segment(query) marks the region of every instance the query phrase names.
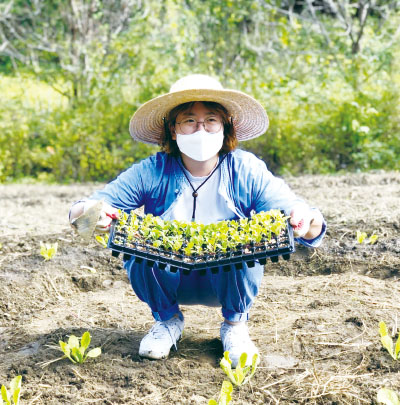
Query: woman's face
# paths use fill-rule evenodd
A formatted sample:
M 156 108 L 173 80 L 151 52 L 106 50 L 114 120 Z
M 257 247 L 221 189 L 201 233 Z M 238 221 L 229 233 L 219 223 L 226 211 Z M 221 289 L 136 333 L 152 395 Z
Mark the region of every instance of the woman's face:
M 175 127 L 174 127 L 171 135 L 173 140 L 176 140 L 176 134 L 190 134 L 190 125 L 194 126 L 193 127 L 193 132 L 205 129 L 211 133 L 220 131 L 223 126 L 222 122 L 222 118 L 220 114 L 208 108 L 201 102 L 195 102 L 192 108 L 186 112 L 182 112 L 177 115 Z M 202 123 L 206 123 L 206 129 Z

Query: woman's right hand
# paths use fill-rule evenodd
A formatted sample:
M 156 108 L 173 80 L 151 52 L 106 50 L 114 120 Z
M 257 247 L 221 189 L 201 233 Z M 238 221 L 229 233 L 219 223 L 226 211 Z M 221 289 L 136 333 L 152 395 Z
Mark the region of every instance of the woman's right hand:
M 104 233 L 109 231 L 112 219 L 116 219 L 119 215 L 119 211 L 104 201 L 96 200 L 86 200 L 76 204 L 71 208 L 70 215 L 70 223 L 77 231 L 81 236 L 86 237 L 91 236 L 93 232 L 100 233 Z
M 96 225 L 95 231 L 98 233 L 104 233 L 109 231 L 111 223 L 113 219 L 117 219 L 119 216 L 119 211 L 107 203 L 102 200 L 102 207 L 99 218 Z M 96 200 L 89 200 L 85 203 L 84 210 L 84 214 L 89 208 L 93 205 L 87 204 L 92 201 L 99 202 Z

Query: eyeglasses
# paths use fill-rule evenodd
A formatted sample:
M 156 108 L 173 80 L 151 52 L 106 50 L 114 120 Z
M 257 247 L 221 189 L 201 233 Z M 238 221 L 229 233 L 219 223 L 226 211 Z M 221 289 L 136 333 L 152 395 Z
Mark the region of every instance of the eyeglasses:
M 187 118 L 181 121 L 176 123 L 179 127 L 181 133 L 185 135 L 193 134 L 197 130 L 198 124 L 202 124 L 206 132 L 211 133 L 215 133 L 219 132 L 222 128 L 222 122 L 219 118 L 215 117 L 210 117 L 201 122 L 196 120 L 192 118 Z

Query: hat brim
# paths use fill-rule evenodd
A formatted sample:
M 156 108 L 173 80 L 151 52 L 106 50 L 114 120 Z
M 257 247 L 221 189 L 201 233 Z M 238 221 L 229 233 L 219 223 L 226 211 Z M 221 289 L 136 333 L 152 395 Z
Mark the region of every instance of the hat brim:
M 224 89 L 219 90 L 211 89 L 193 89 L 174 92 L 159 96 L 145 103 L 135 112 L 130 121 L 129 131 L 133 139 L 146 143 L 153 144 L 160 144 L 162 140 L 164 132 L 164 124 L 163 120 L 173 108 L 181 104 L 194 101 L 210 101 L 218 103 L 224 106 L 232 117 L 237 139 L 243 141 L 255 138 L 265 133 L 268 128 L 269 124 L 267 113 L 261 104 L 252 97 L 240 91 Z

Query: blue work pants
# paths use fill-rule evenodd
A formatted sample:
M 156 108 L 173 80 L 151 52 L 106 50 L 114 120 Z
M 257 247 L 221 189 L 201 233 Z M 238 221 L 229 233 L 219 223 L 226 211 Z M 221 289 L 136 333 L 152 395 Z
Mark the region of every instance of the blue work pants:
M 134 291 L 139 299 L 147 303 L 151 309 L 154 318 L 159 321 L 166 321 L 179 311 L 179 304 L 188 305 L 198 304 L 208 306 L 222 306 L 222 314 L 225 319 L 235 322 L 248 320 L 249 311 L 258 293 L 263 274 L 263 266 L 256 262 L 254 267 L 250 268 L 243 262 L 243 269 L 237 270 L 232 264 L 230 271 L 223 271 L 222 266 L 215 275 L 208 268 L 205 275 L 200 275 L 198 270 L 192 272 L 188 275 L 183 274 L 182 269 L 172 273 L 168 265 L 165 270 L 159 269 L 156 262 L 152 268 L 146 265 L 145 259 L 142 263 L 136 263 L 132 259 L 124 263 L 130 281 Z

